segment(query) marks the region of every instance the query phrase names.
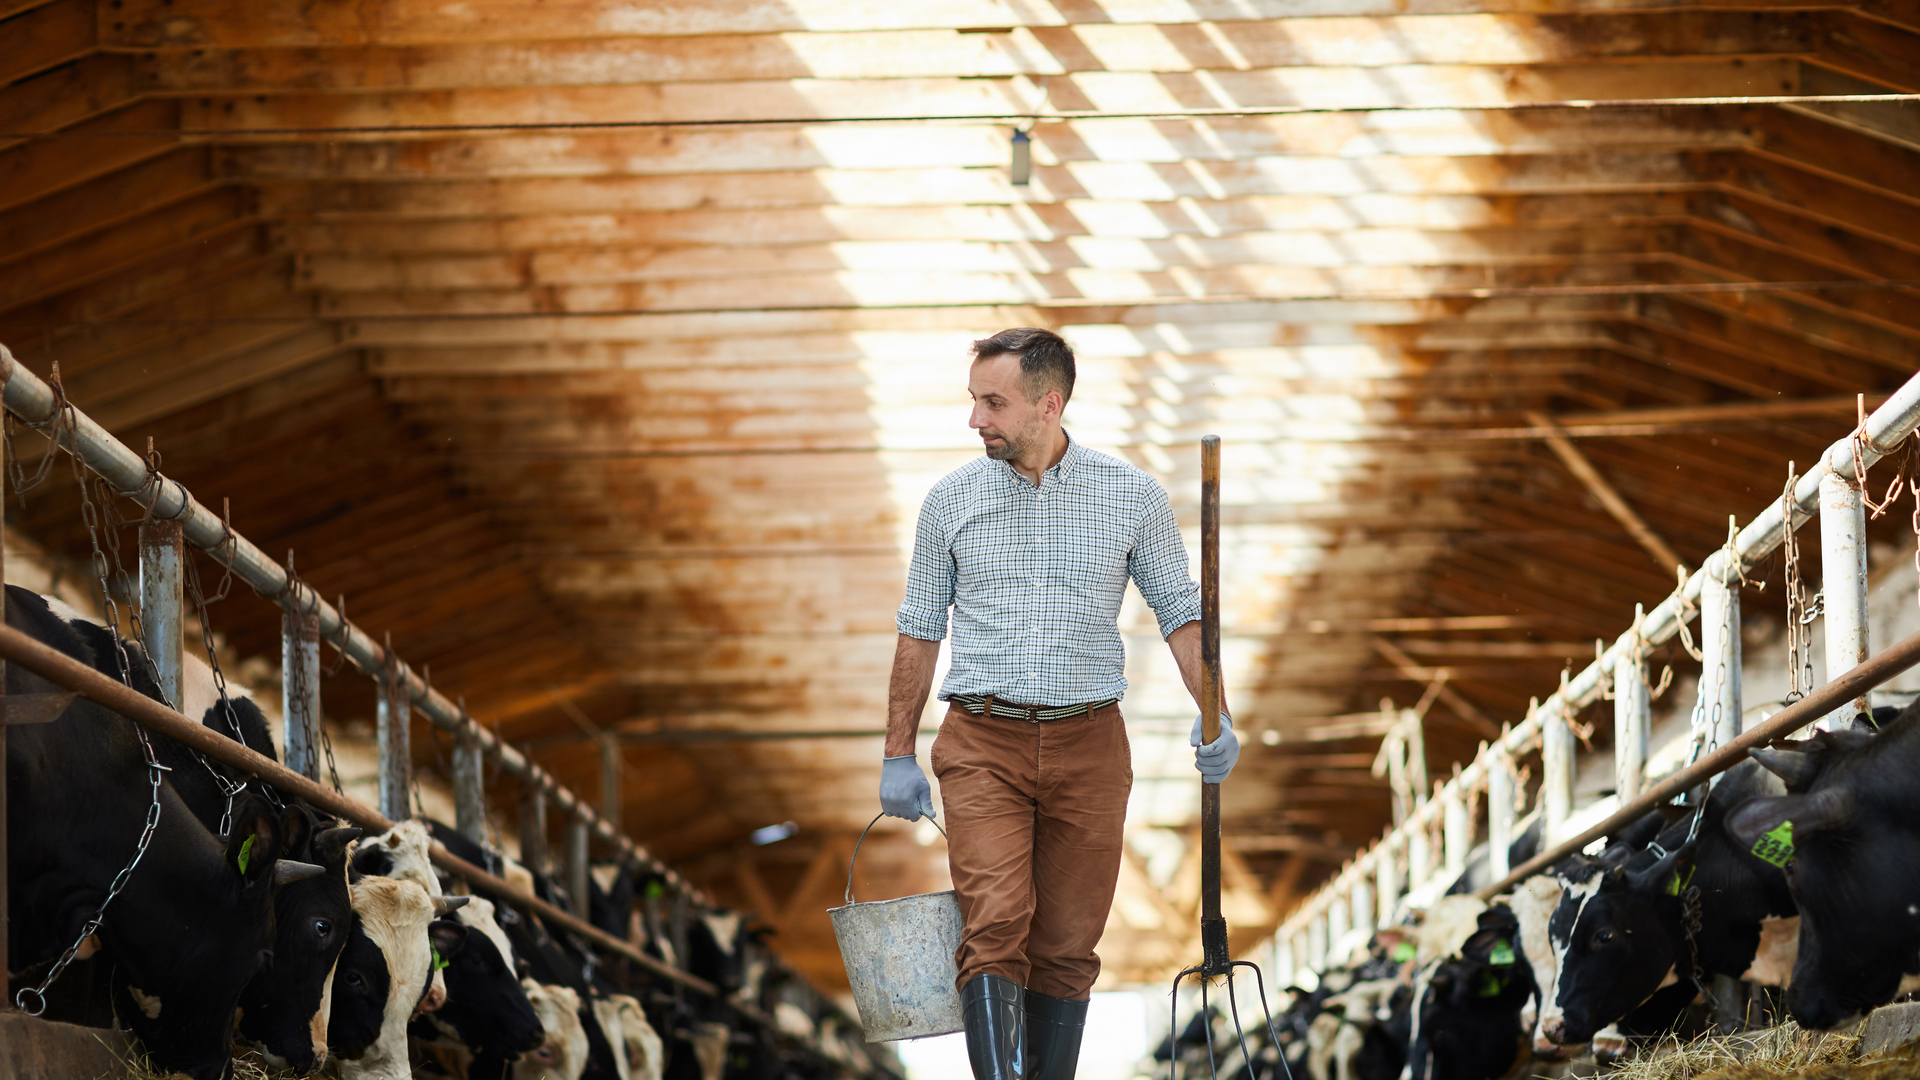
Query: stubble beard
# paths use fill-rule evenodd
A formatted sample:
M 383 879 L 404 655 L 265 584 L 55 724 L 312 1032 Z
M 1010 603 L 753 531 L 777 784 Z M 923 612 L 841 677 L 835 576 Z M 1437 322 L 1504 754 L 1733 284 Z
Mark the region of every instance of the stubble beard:
M 1021 439 L 1012 433 L 1003 431 L 999 445 L 983 444 L 986 456 L 993 460 L 1010 461 L 1017 461 L 1021 459 L 1027 447 L 1028 440 Z

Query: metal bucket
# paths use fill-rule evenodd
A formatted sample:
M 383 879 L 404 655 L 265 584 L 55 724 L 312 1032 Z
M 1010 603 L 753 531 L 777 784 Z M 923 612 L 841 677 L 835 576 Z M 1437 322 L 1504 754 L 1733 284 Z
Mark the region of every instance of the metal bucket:
M 829 911 L 867 1042 L 892 1041 L 942 1035 L 962 1030 L 961 1004 L 955 985 L 957 978 L 956 952 L 960 943 L 962 920 L 955 893 L 951 890 L 878 902 L 855 903 L 853 892 L 853 867 L 860 845 L 881 815 L 877 815 L 860 837 L 850 863 L 845 905 Z

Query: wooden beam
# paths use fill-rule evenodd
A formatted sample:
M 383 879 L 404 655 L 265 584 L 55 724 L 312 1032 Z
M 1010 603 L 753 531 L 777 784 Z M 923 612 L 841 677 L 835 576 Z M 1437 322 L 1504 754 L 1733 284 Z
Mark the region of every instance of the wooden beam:
M 70 131 L 88 137 L 31 142 L 0 151 L 0 210 L 27 203 L 51 193 L 173 150 L 178 142 L 166 133 L 178 128 L 179 103 L 166 100 L 152 100 L 80 123 Z
M 5 25 L 7 48 L 0 56 L 0 86 L 12 83 L 37 72 L 76 58 L 92 50 L 95 43 L 95 20 L 92 0 L 57 0 L 7 21 Z
M 1486 738 L 1497 738 L 1500 730 L 1480 709 L 1446 684 L 1443 678 L 1437 687 L 1435 696 L 1472 729 Z M 1374 648 L 1403 676 L 1431 682 L 1436 677 L 1433 671 L 1424 669 L 1394 643 L 1386 638 L 1376 637 L 1373 641 Z
M 1529 422 L 1548 431 L 1546 442 L 1573 475 L 1579 479 L 1602 505 L 1654 559 L 1657 566 L 1664 570 L 1681 565 L 1682 561 L 1669 545 L 1642 518 L 1598 471 L 1582 451 L 1569 439 L 1552 418 L 1543 413 L 1529 412 Z
M 1013 27 L 1065 26 L 1073 21 L 1055 8 L 1013 9 L 990 0 L 945 0 L 917 5 L 846 6 L 831 0 L 793 0 L 773 8 L 743 0 L 670 0 L 637 10 L 615 0 L 573 0 L 560 4 L 507 0 L 481 10 L 449 9 L 430 0 L 359 0 L 318 11 L 292 0 L 129 0 L 101 44 L 133 50 L 262 47 L 322 48 L 372 44 L 391 45 L 629 38 L 645 36 L 716 35 L 927 29 L 995 31 Z M 1537 7 L 1526 0 L 1415 0 L 1409 4 L 1385 0 L 1319 0 L 1285 8 L 1288 16 L 1387 17 L 1536 13 Z M 1094 22 L 1179 25 L 1211 21 L 1233 24 L 1263 21 L 1271 16 L 1261 7 L 1195 8 L 1134 1 L 1109 5 Z M 1562 15 L 1605 14 L 1618 9 L 1607 0 L 1569 0 L 1557 9 Z M 1741 6 L 1766 11 L 1805 10 L 1806 4 L 1753 0 Z M 1642 5 L 1659 11 L 1682 6 L 1669 2 Z

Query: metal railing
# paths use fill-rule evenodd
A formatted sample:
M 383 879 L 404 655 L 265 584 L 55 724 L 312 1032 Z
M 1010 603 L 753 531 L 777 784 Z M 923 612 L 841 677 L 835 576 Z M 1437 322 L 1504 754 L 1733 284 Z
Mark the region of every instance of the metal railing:
M 1865 526 L 1860 480 L 1874 463 L 1896 451 L 1920 424 L 1920 376 L 1914 376 L 1847 436 L 1825 449 L 1818 463 L 1741 529 L 1730 528 L 1728 542 L 1576 675 L 1563 674 L 1560 688 L 1502 734 L 1415 806 L 1407 817 L 1352 860 L 1287 918 L 1270 940 L 1279 969 L 1321 968 L 1349 930 L 1374 928 L 1393 916 L 1403 899 L 1458 878 L 1477 830 L 1469 809 L 1478 800 L 1484 813 L 1494 889 L 1506 886 L 1603 834 L 1597 826 L 1563 837 L 1572 810 L 1574 714 L 1604 696 L 1614 697 L 1619 811 L 1601 825 L 1616 824 L 1674 794 L 1674 778 L 1641 795 L 1649 707 L 1646 657 L 1651 648 L 1685 633 L 1689 622 L 1700 617 L 1703 670 L 1693 722 L 1694 758 L 1684 776 L 1706 776 L 1737 764 L 1750 740 L 1741 737 L 1739 589 L 1745 570 L 1780 547 L 1790 528 L 1785 503 L 1793 505 L 1792 529 L 1821 516 L 1825 577 L 1829 689 L 1853 670 L 1890 677 L 1884 666 L 1915 638 L 1901 643 L 1867 668 Z M 1515 835 L 1515 760 L 1537 750 L 1542 759 L 1543 854 L 1516 870 L 1507 866 L 1507 844 Z M 1813 695 L 1780 714 L 1793 728 L 1850 712 L 1873 684 L 1848 679 L 1848 695 Z M 1433 859 L 1435 830 L 1440 831 L 1441 859 Z M 1828 702 L 1817 716 L 1805 702 Z M 1780 731 L 1772 720 L 1753 731 Z

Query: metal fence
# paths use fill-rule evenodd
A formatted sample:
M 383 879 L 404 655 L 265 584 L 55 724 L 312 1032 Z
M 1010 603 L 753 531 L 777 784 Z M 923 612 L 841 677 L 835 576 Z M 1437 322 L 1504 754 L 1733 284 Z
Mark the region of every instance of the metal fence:
M 277 563 L 210 509 L 64 398 L 57 385 L 25 369 L 0 345 L 0 404 L 145 511 L 139 539 L 141 633 L 163 688 L 177 703 L 182 679 L 186 546 L 197 548 L 281 608 L 284 767 L 202 727 L 198 722 L 69 661 L 66 667 L 18 633 L 0 627 L 0 655 L 107 704 L 138 722 L 171 735 L 365 828 L 382 831 L 411 815 L 412 770 L 408 723 L 414 711 L 454 737 L 453 780 L 457 829 L 478 842 L 486 842 L 485 764 L 519 781 L 522 854 L 532 863 L 543 859 L 549 807 L 565 817 L 564 883 L 584 911 L 591 843 L 597 839 L 620 862 L 661 877 L 668 888 L 701 907 L 718 907 L 712 899 L 618 830 L 618 825 L 428 684 L 392 648 L 353 623 L 291 569 Z M 378 809 L 366 807 L 320 783 L 320 644 L 324 641 L 377 683 Z M 699 993 L 720 997 L 718 989 L 434 846 L 434 861 L 483 890 L 559 924 L 601 948 Z M 840 1048 L 816 1039 L 780 1032 L 856 1077 L 868 1074 Z M 771 1019 L 746 1002 L 728 1004 L 750 1022 L 777 1031 Z M 0 868 L 5 866 L 4 771 L 0 769 Z M 5 888 L 0 879 L 0 962 L 5 960 Z M 827 1006 L 847 1031 L 860 1030 L 837 1006 Z M 610 810 L 617 802 L 617 783 L 603 793 Z M 618 753 L 617 746 L 603 739 L 602 753 Z M 4 725 L 0 725 L 0 761 L 4 761 Z
M 1477 836 L 1486 837 L 1493 892 L 1565 855 L 1676 792 L 1738 762 L 1755 739 L 1742 738 L 1740 588 L 1747 572 L 1816 515 L 1821 523 L 1827 687 L 1748 734 L 1773 738 L 1808 723 L 1851 716 L 1870 688 L 1920 658 L 1920 634 L 1869 662 L 1864 491 L 1865 470 L 1895 451 L 1920 427 L 1920 375 L 1899 389 L 1768 506 L 1737 531 L 1730 518 L 1728 542 L 1690 575 L 1679 566 L 1675 592 L 1638 615 L 1630 627 L 1578 674 L 1563 674 L 1560 687 L 1429 793 L 1419 791 L 1405 819 L 1354 858 L 1284 921 L 1270 942 L 1276 971 L 1324 970 L 1354 935 L 1398 919 L 1408 898 L 1426 901 L 1464 873 Z M 1677 635 L 1694 652 L 1687 627 L 1697 618 L 1700 625 L 1698 651 L 1703 667 L 1691 723 L 1692 767 L 1646 791 L 1650 707 L 1647 653 Z M 1614 701 L 1616 787 L 1620 809 L 1607 820 L 1568 837 L 1575 773 L 1574 716 L 1604 696 Z M 1508 846 L 1515 837 L 1517 760 L 1538 752 L 1542 769 L 1539 800 L 1545 851 L 1520 869 L 1508 866 Z M 1813 715 L 1806 702 L 1823 703 L 1824 714 Z

